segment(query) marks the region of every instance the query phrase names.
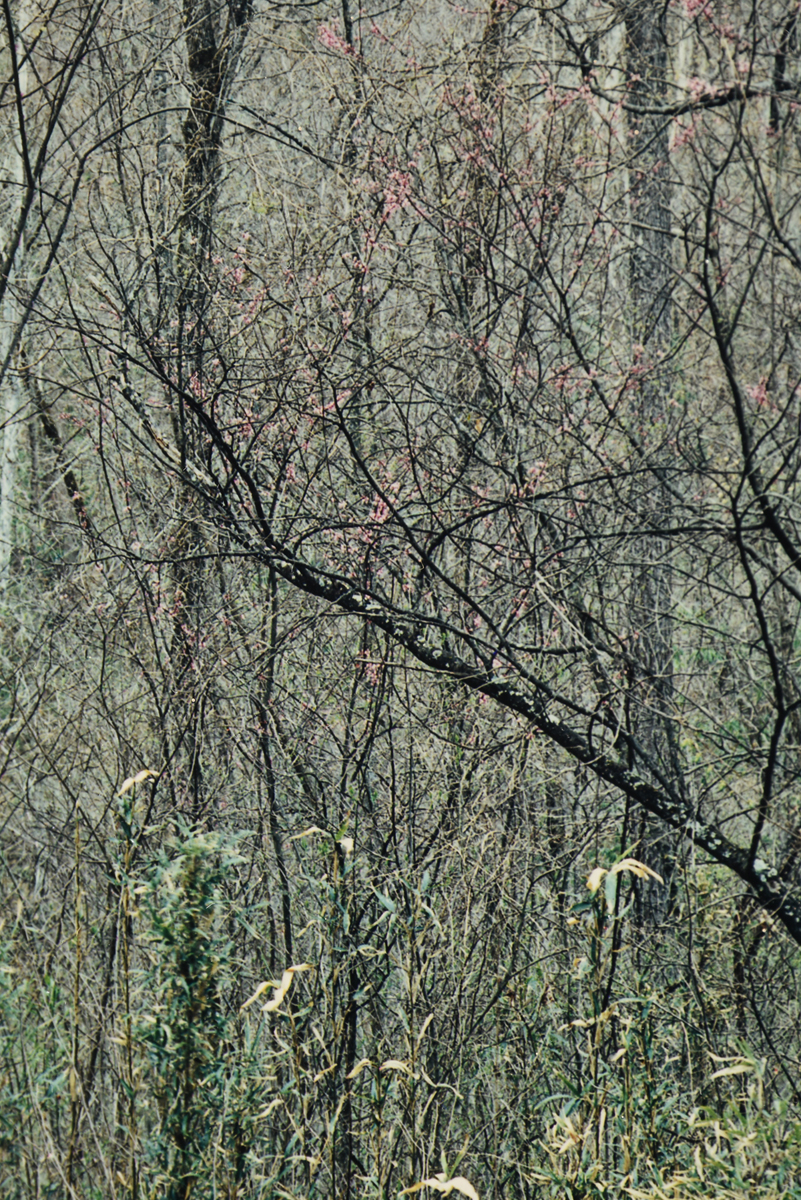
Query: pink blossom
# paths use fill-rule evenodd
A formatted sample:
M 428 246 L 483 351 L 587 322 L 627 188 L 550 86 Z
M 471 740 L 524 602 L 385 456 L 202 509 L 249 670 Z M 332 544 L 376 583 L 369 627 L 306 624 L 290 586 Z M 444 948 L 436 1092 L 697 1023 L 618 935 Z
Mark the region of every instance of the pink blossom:
M 685 126 L 680 120 L 675 121 L 671 134 L 670 141 L 671 149 L 676 150 L 694 141 L 696 137 L 700 120 L 699 116 L 696 113 Z
M 353 53 L 353 48 L 338 34 L 338 24 L 335 20 L 330 25 L 322 24 L 318 27 L 318 37 L 321 43 L 327 48 L 348 55 Z
M 690 94 L 690 98 L 694 104 L 706 96 L 714 96 L 718 93 L 718 88 L 707 81 L 699 77 L 693 76 L 688 79 L 687 84 Z
M 769 407 L 770 403 L 767 391 L 767 377 L 762 376 L 757 384 L 747 388 L 747 395 L 757 403 L 760 408 Z
M 384 188 L 384 207 L 383 220 L 387 221 L 395 212 L 407 206 L 411 188 L 411 175 L 407 172 L 391 170 Z

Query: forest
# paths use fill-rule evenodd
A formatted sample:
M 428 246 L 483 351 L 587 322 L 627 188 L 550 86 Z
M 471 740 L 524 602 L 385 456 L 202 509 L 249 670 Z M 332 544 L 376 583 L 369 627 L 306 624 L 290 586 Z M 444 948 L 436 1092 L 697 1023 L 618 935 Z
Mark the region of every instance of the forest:
M 0 104 L 0 1194 L 12 1200 L 386 1200 L 413 1195 L 492 1200 L 776 1200 L 801 1196 L 801 20 L 799 0 L 72 0 L 1 0 Z

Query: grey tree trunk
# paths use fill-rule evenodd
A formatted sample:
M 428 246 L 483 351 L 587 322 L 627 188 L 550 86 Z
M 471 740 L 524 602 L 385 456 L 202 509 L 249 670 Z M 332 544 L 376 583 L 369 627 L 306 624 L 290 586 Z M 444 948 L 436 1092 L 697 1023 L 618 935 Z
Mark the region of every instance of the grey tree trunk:
M 672 576 L 668 540 L 662 532 L 670 520 L 671 498 L 667 484 L 668 466 L 670 376 L 668 362 L 672 329 L 671 299 L 672 283 L 671 191 L 669 168 L 668 120 L 658 112 L 668 98 L 667 9 L 648 0 L 634 0 L 625 13 L 629 81 L 630 206 L 631 220 L 630 286 L 632 353 L 642 370 L 631 420 L 641 451 L 641 472 L 635 472 L 631 506 L 636 535 L 632 543 L 631 624 L 638 636 L 639 676 L 632 680 L 632 731 L 653 767 L 679 784 L 679 768 L 671 719 L 673 634 L 671 615 Z M 642 890 L 642 918 L 656 924 L 666 916 L 674 854 L 673 839 L 662 822 L 644 815 L 635 836 L 640 839 L 638 854 L 666 880 L 664 886 L 655 885 Z
M 18 328 L 19 308 L 17 289 L 24 251 L 23 233 L 20 229 L 18 244 L 13 255 L 9 244 L 3 247 L 8 263 L 0 313 L 0 430 L 2 434 L 2 465 L 0 469 L 0 597 L 4 597 L 8 588 L 13 550 L 20 435 L 25 405 L 24 393 L 17 364 L 17 354 L 13 350 Z M 22 101 L 28 90 L 28 67 L 26 55 L 17 37 L 15 75 L 18 92 L 17 125 L 9 155 L 10 177 L 12 181 L 12 204 L 7 237 L 13 238 L 17 232 L 26 184 L 25 143 L 25 121 Z M 27 8 L 24 3 L 17 19 L 17 32 L 27 25 Z

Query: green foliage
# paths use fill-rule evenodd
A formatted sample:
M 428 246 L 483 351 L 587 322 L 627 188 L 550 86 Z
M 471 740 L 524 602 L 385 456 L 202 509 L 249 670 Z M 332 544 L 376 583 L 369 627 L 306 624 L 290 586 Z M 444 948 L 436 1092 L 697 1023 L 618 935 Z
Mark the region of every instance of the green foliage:
M 583 922 L 587 950 L 574 964 L 578 977 L 586 982 L 587 1016 L 572 1020 L 568 1028 L 583 1035 L 576 1048 L 581 1060 L 580 1087 L 569 1076 L 563 1079 L 568 1098 L 555 1115 L 544 1143 L 546 1160 L 531 1173 L 550 1196 L 577 1200 L 605 1196 L 626 1196 L 636 1200 L 673 1200 L 693 1196 L 723 1200 L 777 1200 L 785 1196 L 801 1196 L 801 1126 L 785 1101 L 765 1104 L 765 1059 L 757 1060 L 744 1045 L 731 1057 L 710 1056 L 716 1068 L 708 1077 L 733 1089 L 720 1106 L 692 1106 L 683 1066 L 687 1059 L 687 1020 L 674 999 L 635 974 L 633 994 L 610 997 L 617 956 L 625 953 L 621 929 L 630 916 L 631 905 L 620 906 L 618 892 L 624 872 L 645 876 L 653 873 L 635 860 L 623 859 L 608 871 L 598 868 L 589 877 L 590 898 L 574 906 L 571 923 Z
M 153 1105 L 148 1111 L 149 1126 L 145 1156 L 157 1194 L 168 1200 L 212 1194 L 216 1159 L 229 1145 L 231 1119 L 225 1108 L 229 1086 L 237 1075 L 233 1034 L 227 1002 L 231 981 L 231 943 L 224 930 L 225 906 L 223 887 L 227 871 L 239 858 L 219 835 L 196 833 L 181 827 L 179 839 L 159 856 L 140 898 L 148 927 L 144 942 L 150 962 L 143 989 L 150 1003 L 147 1011 L 140 1013 L 134 1039 L 147 1052 Z
M 29 1010 L 28 988 L 12 964 L 13 930 L 10 938 L 4 928 L 0 945 L 0 1083 L 0 1181 L 3 1195 L 10 1198 L 25 1195 L 25 1142 L 19 1134 L 30 1122 L 33 1096 L 28 1088 L 24 1064 L 25 1017 Z

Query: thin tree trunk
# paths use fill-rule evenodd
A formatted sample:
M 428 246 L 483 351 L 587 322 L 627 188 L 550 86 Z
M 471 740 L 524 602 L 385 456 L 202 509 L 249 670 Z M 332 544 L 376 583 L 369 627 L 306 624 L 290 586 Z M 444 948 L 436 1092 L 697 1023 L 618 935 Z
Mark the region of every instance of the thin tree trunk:
M 177 313 L 178 327 L 176 352 L 178 392 L 173 412 L 173 430 L 183 466 L 201 453 L 195 423 L 185 410 L 183 396 L 189 388 L 203 395 L 205 327 L 210 293 L 211 246 L 220 179 L 220 151 L 226 101 L 245 38 L 251 10 L 247 0 L 227 7 L 225 21 L 220 21 L 220 10 L 208 0 L 183 0 L 183 15 L 188 59 L 190 100 L 183 126 L 185 153 L 176 265 L 178 277 Z M 202 741 L 203 685 L 198 673 L 196 659 L 200 637 L 201 610 L 207 571 L 199 552 L 205 543 L 197 495 L 182 482 L 180 510 L 185 517 L 176 549 L 173 567 L 176 597 L 172 657 L 182 727 L 181 736 L 188 777 L 187 797 L 193 820 L 201 821 L 204 805 L 201 749 Z M 162 153 L 163 134 L 160 120 L 158 156 Z
M 19 316 L 18 290 L 24 253 L 24 243 L 22 233 L 15 253 L 10 260 L 0 316 L 0 428 L 2 432 L 2 465 L 0 469 L 0 596 L 5 596 L 9 583 L 13 550 L 20 435 L 25 402 L 16 353 L 12 353 Z M 19 192 L 12 202 L 11 237 L 17 224 L 26 186 L 26 162 L 25 155 L 26 133 L 22 101 L 28 90 L 28 66 L 19 31 L 24 30 L 28 21 L 27 4 L 23 1 L 18 17 L 14 51 L 16 83 L 18 97 L 17 118 L 18 124 L 9 154 L 12 185 Z
M 645 485 L 637 478 L 631 508 L 638 533 L 632 547 L 631 623 L 638 636 L 639 675 L 630 682 L 634 690 L 633 732 L 654 767 L 677 783 L 678 764 L 671 721 L 673 633 L 671 615 L 672 576 L 669 539 L 662 531 L 669 521 L 671 498 L 667 482 L 667 454 L 670 378 L 667 364 L 672 332 L 671 294 L 672 284 L 671 188 L 669 173 L 668 121 L 653 110 L 661 108 L 667 99 L 667 62 L 666 9 L 647 0 L 635 0 L 626 13 L 630 106 L 630 193 L 631 219 L 630 292 L 633 360 L 644 367 L 634 410 L 635 435 L 642 445 Z M 642 891 L 642 916 L 646 922 L 659 923 L 667 913 L 674 840 L 665 826 L 654 818 L 644 816 L 639 832 L 638 854 L 665 879 L 665 886 L 652 885 Z

